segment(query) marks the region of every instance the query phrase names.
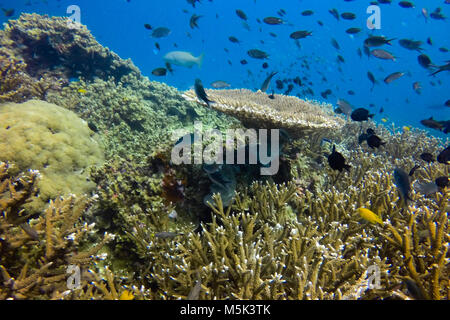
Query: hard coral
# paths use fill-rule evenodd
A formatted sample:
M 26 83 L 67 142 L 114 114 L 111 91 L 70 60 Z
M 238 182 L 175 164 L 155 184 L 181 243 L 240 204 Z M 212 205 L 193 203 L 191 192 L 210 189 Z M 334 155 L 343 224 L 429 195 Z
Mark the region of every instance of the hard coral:
M 93 225 L 88 225 L 83 222 L 83 215 L 88 208 L 92 204 L 92 200 L 72 196 L 66 199 L 59 199 L 50 202 L 49 207 L 36 218 L 31 219 L 22 213 L 24 209 L 14 201 L 7 201 L 17 199 L 17 192 L 5 193 L 1 191 L 0 195 L 2 200 L 2 216 L 0 216 L 0 279 L 0 299 L 23 299 L 50 298 L 67 290 L 67 269 L 69 265 L 75 265 L 81 268 L 92 267 L 97 253 L 111 237 L 107 235 L 95 245 L 91 246 L 86 245 L 86 235 L 93 232 Z M 18 178 L 11 175 L 5 163 L 0 163 L 0 185 L 9 184 L 12 191 L 11 181 L 30 180 L 33 185 L 36 174 L 32 172 L 22 175 Z M 25 188 L 20 195 L 25 199 L 19 202 L 24 203 L 34 195 Z
M 0 105 L 0 160 L 15 162 L 18 171 L 32 169 L 39 170 L 43 175 L 38 185 L 39 189 L 39 197 L 29 206 L 33 206 L 39 212 L 48 199 L 64 194 L 71 193 L 82 194 L 92 189 L 94 185 L 86 179 L 88 175 L 88 168 L 93 165 L 103 163 L 103 151 L 88 126 L 71 111 L 43 101 L 32 100 L 22 104 L 11 103 Z
M 42 16 L 37 14 L 23 14 L 16 20 L 10 20 L 0 32 L 0 43 L 13 52 L 15 58 L 23 61 L 26 65 L 26 71 L 32 78 L 39 78 L 49 70 L 56 70 L 59 78 L 67 79 L 81 75 L 86 78 L 99 77 L 103 79 L 113 76 L 117 79 L 128 73 L 140 74 L 137 68 L 128 60 L 122 60 L 113 52 L 99 44 L 85 26 L 79 24 L 75 29 L 69 26 L 67 18 Z
M 275 99 L 271 99 L 263 92 L 255 92 L 245 89 L 239 89 L 237 90 L 206 90 L 209 99 L 215 102 L 210 104 L 213 109 L 220 111 L 237 118 L 241 121 L 248 127 L 256 128 L 279 129 L 284 129 L 294 137 L 300 137 L 315 132 L 330 129 L 338 129 L 342 127 L 344 123 L 342 119 L 333 115 L 329 106 L 323 105 L 310 101 L 302 100 L 293 96 L 275 95 Z M 182 94 L 186 99 L 192 101 L 198 101 L 195 93 L 192 89 Z

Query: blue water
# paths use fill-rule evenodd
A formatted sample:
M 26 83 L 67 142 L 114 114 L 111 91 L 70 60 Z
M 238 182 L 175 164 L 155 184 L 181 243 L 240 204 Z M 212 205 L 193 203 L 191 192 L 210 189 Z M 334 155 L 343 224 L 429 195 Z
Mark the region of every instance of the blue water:
M 266 0 L 218 0 L 197 2 L 195 10 L 186 0 L 111 0 L 63 0 L 59 1 L 23 0 L 1 0 L 0 7 L 15 8 L 15 18 L 21 12 L 33 12 L 58 16 L 68 16 L 66 10 L 69 5 L 78 5 L 81 10 L 81 23 L 85 24 L 100 43 L 108 47 L 124 58 L 131 58 L 145 76 L 185 90 L 192 86 L 195 78 L 201 78 L 206 88 L 214 80 L 225 80 L 235 88 L 258 89 L 270 71 L 278 71 L 269 90 L 280 94 L 286 90 L 275 90 L 275 79 L 306 77 L 313 83 L 310 87 L 316 95 L 305 97 L 335 104 L 338 98 L 344 98 L 356 107 L 366 107 L 376 114 L 375 121 L 387 120 L 386 125 L 393 121 L 396 126 L 410 125 L 424 129 L 419 120 L 432 116 L 439 120 L 450 120 L 450 108 L 443 105 L 450 97 L 450 75 L 447 70 L 433 77 L 417 63 L 418 52 L 404 49 L 394 40 L 391 46 L 380 47 L 397 56 L 396 62 L 357 56 L 357 48 L 363 48 L 363 41 L 370 34 L 400 39 L 407 38 L 423 41 L 424 53 L 428 55 L 435 64 L 442 65 L 450 58 L 450 53 L 439 52 L 438 48 L 443 47 L 450 49 L 450 5 L 443 0 L 428 0 L 414 1 L 415 8 L 407 9 L 399 7 L 397 0 L 393 0 L 391 5 L 381 3 L 381 29 L 372 31 L 366 27 L 368 1 Z M 173 66 L 174 73 L 161 78 L 151 75 L 153 69 L 164 66 L 163 55 L 172 50 L 190 51 L 195 56 L 205 53 L 203 68 L 188 68 Z M 277 16 L 279 9 L 285 9 L 286 15 L 282 17 L 289 24 L 273 26 L 256 22 L 267 16 Z M 154 28 L 163 26 L 171 29 L 172 33 L 166 38 L 154 39 L 144 27 L 147 22 Z M 246 52 L 254 47 L 270 54 L 268 70 L 261 67 L 264 61 L 252 59 Z M 342 20 L 338 21 L 327 11 L 334 7 L 340 12 L 354 12 L 357 17 L 354 21 Z M 447 20 L 425 20 L 420 11 L 425 7 L 429 13 L 440 7 Z M 313 36 L 300 40 L 301 50 L 289 36 L 295 30 L 311 30 Z M 407 72 L 405 76 L 387 85 L 382 81 L 386 76 L 396 71 Z M 198 20 L 199 29 L 192 30 L 189 26 L 189 19 L 193 13 L 203 16 Z M 243 21 L 235 13 L 236 8 L 243 10 L 248 18 L 249 31 L 243 27 Z M 361 33 L 351 36 L 344 31 L 352 26 L 364 29 Z M 372 71 L 378 82 L 373 91 L 371 82 L 367 79 L 367 71 Z M 423 91 L 420 95 L 413 91 L 412 84 L 417 81 L 421 83 Z M 324 99 L 319 93 L 331 88 L 333 94 Z M 342 49 L 336 50 L 331 44 L 331 38 L 336 39 Z M 239 39 L 241 44 L 231 43 L 227 38 L 232 35 Z M 308 9 L 315 11 L 312 16 L 302 16 L 301 12 Z M 308 61 L 309 70 L 300 67 L 303 57 Z M 337 53 L 344 57 L 346 63 L 337 63 Z M 159 43 L 161 51 L 155 54 L 155 42 Z M 300 88 L 295 85 L 292 95 L 300 93 Z M 248 60 L 247 66 L 239 64 L 242 59 Z M 433 40 L 432 46 L 426 43 L 428 36 Z M 348 90 L 354 90 L 355 96 L 348 95 Z M 269 31 L 278 34 L 276 38 L 270 36 Z M 7 19 L 1 13 L 0 23 Z M 383 106 L 384 114 L 377 113 Z M 323 26 L 318 25 L 317 20 L 323 21 Z M 430 129 L 433 134 L 444 135 Z M 340 65 L 342 73 L 337 70 Z

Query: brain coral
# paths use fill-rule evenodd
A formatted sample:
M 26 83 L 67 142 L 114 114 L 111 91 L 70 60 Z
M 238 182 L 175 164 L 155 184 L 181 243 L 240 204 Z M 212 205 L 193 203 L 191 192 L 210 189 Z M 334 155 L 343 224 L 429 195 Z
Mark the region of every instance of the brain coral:
M 333 114 L 331 106 L 310 101 L 300 99 L 294 96 L 279 95 L 275 94 L 273 99 L 261 91 L 255 92 L 245 89 L 237 89 L 233 90 L 206 90 L 209 100 L 216 102 L 211 104 L 211 108 L 222 112 L 232 116 L 243 122 L 247 127 L 274 129 L 285 129 L 294 137 L 299 137 L 312 132 L 316 132 L 320 130 L 335 129 L 339 129 L 344 125 L 345 121 Z M 200 102 L 197 98 L 194 90 L 184 92 L 183 97 L 188 100 Z
M 103 163 L 103 150 L 84 121 L 71 111 L 50 103 L 38 100 L 31 100 L 22 104 L 8 103 L 0 105 L 0 161 L 12 161 L 20 171 L 30 169 L 39 170 L 42 174 L 39 184 L 39 197 L 29 205 L 32 209 L 40 210 L 45 202 L 60 195 L 70 193 L 80 194 L 87 192 L 94 187 L 93 183 L 88 181 L 88 173 L 86 169 L 92 165 Z

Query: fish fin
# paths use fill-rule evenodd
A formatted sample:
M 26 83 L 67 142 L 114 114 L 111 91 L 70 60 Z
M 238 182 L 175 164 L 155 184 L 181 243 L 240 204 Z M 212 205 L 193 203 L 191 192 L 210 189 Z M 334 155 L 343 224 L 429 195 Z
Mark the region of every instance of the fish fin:
M 203 63 L 204 57 L 204 53 L 202 53 L 197 59 L 197 63 L 199 68 L 201 68 Z
M 369 114 L 368 117 L 373 118 L 375 115 L 376 114 Z

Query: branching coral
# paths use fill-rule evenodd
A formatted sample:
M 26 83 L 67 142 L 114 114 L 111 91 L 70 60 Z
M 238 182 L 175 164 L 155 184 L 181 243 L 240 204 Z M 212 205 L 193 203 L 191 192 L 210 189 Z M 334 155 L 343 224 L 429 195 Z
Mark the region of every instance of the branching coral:
M 270 99 L 265 93 L 252 91 L 244 89 L 237 90 L 206 90 L 209 99 L 215 101 L 211 105 L 212 108 L 230 115 L 242 121 L 246 126 L 251 128 L 284 129 L 294 137 L 300 137 L 315 132 L 324 131 L 327 129 L 337 129 L 342 127 L 344 122 L 341 118 L 333 115 L 329 106 L 319 104 L 315 102 L 303 100 L 293 96 L 275 95 L 275 99 Z M 190 101 L 199 101 L 197 100 L 194 90 L 184 92 L 183 96 Z
M 393 271 L 394 276 L 404 277 L 409 276 L 417 285 L 420 290 L 420 298 L 437 300 L 446 299 L 450 296 L 449 271 L 450 264 L 448 251 L 450 244 L 448 220 L 450 189 L 437 194 L 435 199 L 426 201 L 428 206 L 418 207 L 412 207 L 401 215 L 397 214 L 392 219 L 392 224 L 387 224 L 387 230 L 382 234 L 387 242 L 385 249 L 388 253 L 392 264 L 398 266 L 398 270 Z
M 27 217 L 26 213 L 20 214 L 24 209 L 18 206 L 14 201 L 7 201 L 16 198 L 17 193 L 12 192 L 8 195 L 2 194 L 2 215 L 0 219 L 0 244 L 1 258 L 0 265 L 2 280 L 0 287 L 0 298 L 28 299 L 49 297 L 54 294 L 67 290 L 67 276 L 66 272 L 69 265 L 75 265 L 81 268 L 92 266 L 95 256 L 105 243 L 111 239 L 108 234 L 94 246 L 87 245 L 86 237 L 93 232 L 94 225 L 89 225 L 82 221 L 82 216 L 91 204 L 91 200 L 72 196 L 66 199 L 59 199 L 50 202 L 49 207 L 40 215 L 36 218 L 24 220 L 12 219 L 8 217 Z M 10 181 L 18 181 L 18 179 L 10 176 L 3 163 L 0 163 L 2 185 L 11 185 Z M 28 173 L 28 179 L 34 179 L 35 173 Z M 26 199 L 32 196 L 27 193 Z
M 332 299 L 341 298 L 360 284 L 368 266 L 377 265 L 383 273 L 386 267 L 373 248 L 373 239 L 362 234 L 357 226 L 350 227 L 331 220 L 331 216 L 323 215 L 323 229 L 317 227 L 315 219 L 304 215 L 297 215 L 290 205 L 296 196 L 296 188 L 293 184 L 283 187 L 267 184 L 255 183 L 248 192 L 255 192 L 254 196 L 237 195 L 235 205 L 224 210 L 220 197 L 216 197 L 212 209 L 215 213 L 212 224 L 205 226 L 202 234 L 191 233 L 167 240 L 154 239 L 146 243 L 147 253 L 147 260 L 151 262 L 151 276 L 158 285 L 160 294 L 164 299 L 185 298 L 197 279 L 197 271 L 201 277 L 202 289 L 200 295 L 200 299 Z M 352 252 L 353 258 L 347 259 L 349 247 L 352 242 L 362 250 Z M 367 286 L 357 296 L 363 296 Z

